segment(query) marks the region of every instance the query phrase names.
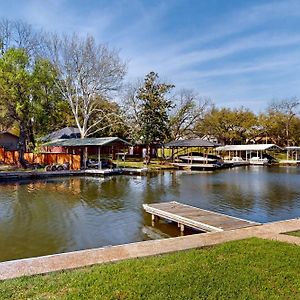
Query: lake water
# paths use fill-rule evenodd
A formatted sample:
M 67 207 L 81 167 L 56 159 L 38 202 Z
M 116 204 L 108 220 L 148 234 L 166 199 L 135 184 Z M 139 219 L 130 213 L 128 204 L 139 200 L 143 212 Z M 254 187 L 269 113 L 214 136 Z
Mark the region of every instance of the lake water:
M 176 225 L 162 222 L 152 228 L 150 216 L 143 212 L 142 204 L 155 202 L 176 201 L 202 208 L 258 222 L 267 222 L 300 217 L 300 168 L 269 167 L 248 167 L 224 170 L 212 173 L 165 172 L 152 174 L 145 177 L 120 176 L 108 178 L 85 177 L 59 178 L 40 181 L 20 182 L 13 182 L 0 184 L 0 261 L 22 258 L 132 242 L 179 235 L 179 231 Z

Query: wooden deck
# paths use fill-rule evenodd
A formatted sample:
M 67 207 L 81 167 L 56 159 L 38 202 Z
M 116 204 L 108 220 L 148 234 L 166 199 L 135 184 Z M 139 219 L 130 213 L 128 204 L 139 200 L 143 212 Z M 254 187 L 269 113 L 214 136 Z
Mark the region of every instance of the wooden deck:
M 182 232 L 185 226 L 198 230 L 207 232 L 211 232 L 224 231 L 247 227 L 258 225 L 261 225 L 258 223 L 249 221 L 226 215 L 206 210 L 201 209 L 173 201 L 172 202 L 149 204 L 144 204 L 143 207 L 146 211 L 152 215 L 152 221 L 155 222 L 157 218 L 163 218 L 177 223 Z

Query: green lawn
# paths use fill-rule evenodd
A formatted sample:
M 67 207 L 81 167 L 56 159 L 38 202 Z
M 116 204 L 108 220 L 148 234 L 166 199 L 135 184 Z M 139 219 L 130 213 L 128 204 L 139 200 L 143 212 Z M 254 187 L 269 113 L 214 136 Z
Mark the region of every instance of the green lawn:
M 300 231 L 291 231 L 293 232 L 289 232 L 285 233 L 285 234 L 293 236 L 300 237 Z
M 293 245 L 278 242 L 262 240 L 253 238 L 246 240 L 227 243 L 211 248 L 200 249 L 141 259 L 130 260 L 111 264 L 101 265 L 70 271 L 56 273 L 49 275 L 28 277 L 0 282 L 0 299 L 300 299 L 300 247 Z

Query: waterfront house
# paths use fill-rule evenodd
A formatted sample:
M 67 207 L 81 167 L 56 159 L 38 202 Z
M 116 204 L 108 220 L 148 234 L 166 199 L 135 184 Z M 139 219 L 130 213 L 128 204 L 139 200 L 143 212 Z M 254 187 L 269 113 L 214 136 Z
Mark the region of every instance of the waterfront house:
M 60 153 L 71 154 L 77 154 L 81 156 L 81 165 L 86 168 L 87 159 L 91 158 L 96 159 L 99 163 L 102 158 L 106 158 L 116 159 L 119 153 L 128 153 L 128 147 L 132 144 L 118 137 L 102 137 L 100 138 L 91 138 L 59 139 L 43 144 L 44 151 L 48 153 L 58 153 L 56 152 L 59 148 Z

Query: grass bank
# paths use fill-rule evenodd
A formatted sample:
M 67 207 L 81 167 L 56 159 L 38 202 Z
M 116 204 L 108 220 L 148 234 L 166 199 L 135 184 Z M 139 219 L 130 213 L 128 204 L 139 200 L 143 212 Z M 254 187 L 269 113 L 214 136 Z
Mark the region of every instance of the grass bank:
M 300 293 L 300 247 L 293 245 L 278 242 L 262 240 L 254 238 L 246 240 L 227 243 L 211 248 L 191 250 L 153 257 L 126 261 L 112 264 L 101 265 L 70 271 L 61 272 L 48 275 L 28 277 L 0 282 L 0 299 L 7 299 L 300 299 Z
M 300 231 L 294 231 L 286 233 L 285 234 L 293 236 L 300 237 Z

